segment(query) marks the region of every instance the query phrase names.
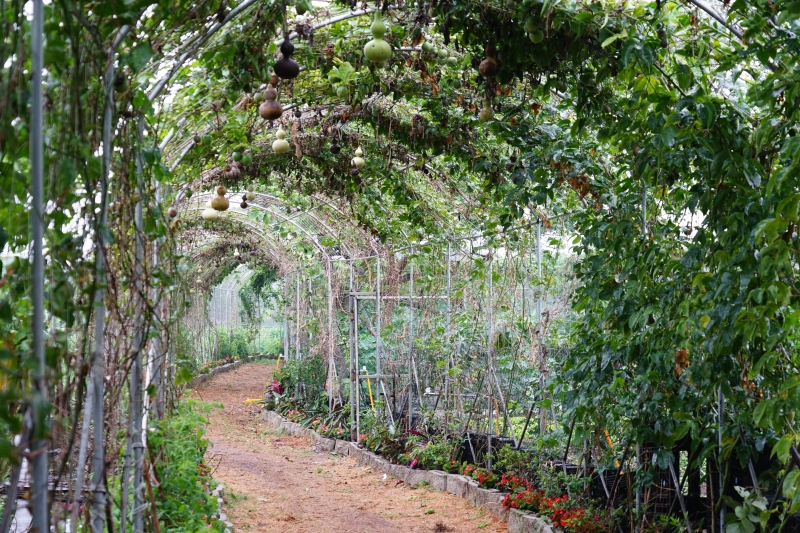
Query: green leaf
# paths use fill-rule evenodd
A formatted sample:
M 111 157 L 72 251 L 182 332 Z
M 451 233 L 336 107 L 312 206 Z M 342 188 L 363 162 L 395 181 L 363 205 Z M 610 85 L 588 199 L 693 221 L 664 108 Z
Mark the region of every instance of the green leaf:
M 783 462 L 788 462 L 790 454 L 790 449 L 794 442 L 792 434 L 787 434 L 783 436 L 773 448 L 772 455 L 777 455 L 778 459 Z
M 175 379 L 175 384 L 178 385 L 191 382 L 194 377 L 192 373 L 189 369 L 185 367 L 181 367 L 176 374 Z
M 128 59 L 128 64 L 134 72 L 140 71 L 147 63 L 153 55 L 153 52 L 150 46 L 147 42 L 141 42 L 132 50 Z
M 768 402 L 766 401 L 761 401 L 756 407 L 753 412 L 753 420 L 758 427 L 763 427 L 761 423 L 767 408 Z

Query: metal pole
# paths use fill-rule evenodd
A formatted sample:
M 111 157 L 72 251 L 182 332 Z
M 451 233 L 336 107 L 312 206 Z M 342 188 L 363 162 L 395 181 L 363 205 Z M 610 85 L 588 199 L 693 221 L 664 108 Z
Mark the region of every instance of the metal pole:
M 328 365 L 330 385 L 329 406 L 329 412 L 332 411 L 333 404 L 334 384 L 334 349 L 333 326 L 333 303 L 332 280 L 332 263 L 329 256 L 327 259 L 328 307 Z
M 444 385 L 444 391 L 445 427 L 447 427 L 447 416 L 449 405 L 449 371 L 451 367 L 452 353 L 452 345 L 451 338 L 452 334 L 451 327 L 451 315 L 452 311 L 451 300 L 451 244 L 448 240 L 447 247 L 446 269 L 447 295 L 446 320 L 446 343 L 448 354 L 447 358 Z
M 145 507 L 143 478 L 144 472 L 144 457 L 143 453 L 145 436 L 143 432 L 142 355 L 144 347 L 144 340 L 142 315 L 144 310 L 144 303 L 139 295 L 137 302 L 138 311 L 134 334 L 134 357 L 130 380 L 132 421 L 133 432 L 134 474 L 133 483 L 134 495 L 133 518 L 133 533 L 143 533 L 144 528 L 143 512 Z M 143 290 L 142 283 L 142 267 L 144 255 L 144 245 L 142 240 L 143 224 L 143 188 L 142 177 L 143 167 L 141 151 L 136 158 L 138 200 L 135 207 L 135 226 L 136 230 L 135 265 L 137 292 L 140 296 Z M 140 113 L 137 126 L 137 139 L 143 143 L 144 118 Z
M 725 532 L 727 509 L 723 499 L 724 489 L 724 462 L 722 450 L 723 442 L 724 421 L 726 406 L 726 401 L 721 385 L 718 389 L 718 457 L 717 461 L 719 485 L 719 491 L 718 496 L 722 503 L 720 507 L 719 522 L 719 532 Z
M 358 317 L 358 313 L 359 301 L 358 297 L 353 297 L 353 310 L 354 338 L 355 340 L 353 350 L 353 355 L 355 370 L 356 397 L 359 408 L 356 413 L 357 414 L 356 423 L 356 433 L 360 433 L 360 381 L 359 377 L 360 369 L 360 362 L 358 344 L 358 326 L 359 322 Z
M 296 341 L 295 350 L 296 360 L 300 360 L 300 272 L 298 269 L 296 276 L 296 320 L 295 325 L 296 333 Z
M 412 425 L 413 411 L 414 381 L 413 383 L 414 362 L 413 355 L 414 333 L 414 264 L 412 258 L 409 265 L 410 271 L 409 294 L 409 364 L 408 373 L 409 385 L 407 430 L 410 430 Z M 413 257 L 413 247 L 410 252 Z
M 284 360 L 288 362 L 289 346 L 288 318 L 289 313 L 288 302 L 288 298 L 286 298 L 284 306 L 283 334 L 284 346 Z M 285 285 L 285 294 L 287 288 Z
M 350 415 L 351 425 L 354 420 L 356 425 L 351 427 L 351 440 L 356 441 L 358 440 L 359 423 L 357 409 L 358 368 L 354 358 L 354 350 L 355 328 L 354 324 L 353 287 L 353 266 L 352 259 L 349 259 L 349 285 L 348 304 L 349 326 L 349 359 L 350 381 Z
M 381 277 L 381 258 L 379 254 L 376 260 L 377 264 L 376 285 L 376 306 L 375 310 L 376 314 L 376 340 L 375 363 L 377 378 L 377 393 L 379 397 L 383 389 L 384 391 L 382 380 L 381 349 L 381 335 L 382 337 L 381 324 L 382 315 L 381 312 L 381 286 L 382 282 Z
M 43 34 L 44 12 L 43 0 L 34 0 L 31 30 L 32 83 L 31 92 L 30 145 L 29 149 L 31 169 L 32 207 L 31 219 L 33 247 L 33 286 L 32 290 L 33 310 L 32 324 L 33 354 L 36 361 L 35 386 L 37 395 L 42 401 L 36 402 L 34 409 L 34 426 L 31 463 L 32 469 L 32 491 L 31 506 L 34 531 L 40 533 L 49 532 L 48 479 L 48 437 L 45 419 L 46 411 L 44 404 L 47 388 L 45 377 L 44 336 L 44 259 L 43 255 L 44 225 L 43 215 L 44 201 L 43 111 L 42 79 L 43 75 Z
M 487 381 L 488 391 L 487 399 L 488 405 L 488 421 L 487 444 L 487 466 L 488 470 L 492 471 L 492 440 L 493 430 L 492 426 L 493 420 L 493 388 L 492 384 L 494 372 L 493 349 L 494 323 L 493 325 L 493 256 L 490 255 L 488 269 L 488 294 L 489 294 L 487 307 L 488 317 L 487 365 L 488 377 Z
M 537 345 L 539 353 L 539 402 L 543 401 L 542 395 L 544 390 L 545 356 L 542 344 L 543 340 L 542 305 L 542 297 L 543 287 L 541 283 L 542 269 L 541 236 L 541 219 L 538 219 L 536 229 L 536 246 L 537 268 L 537 284 L 539 288 L 536 306 L 537 306 L 537 331 L 538 341 Z M 546 410 L 540 406 L 539 427 L 540 431 L 540 435 L 544 435 L 546 431 Z

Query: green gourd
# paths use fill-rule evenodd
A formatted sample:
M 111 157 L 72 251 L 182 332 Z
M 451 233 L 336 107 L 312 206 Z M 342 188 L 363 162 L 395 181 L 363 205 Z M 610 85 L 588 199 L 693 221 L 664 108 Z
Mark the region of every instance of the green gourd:
M 364 50 L 364 56 L 370 61 L 374 63 L 381 63 L 389 59 L 392 55 L 392 48 L 383 38 L 386 32 L 386 27 L 383 22 L 380 13 L 376 11 L 374 20 L 371 26 L 371 32 L 374 38 L 365 45 Z

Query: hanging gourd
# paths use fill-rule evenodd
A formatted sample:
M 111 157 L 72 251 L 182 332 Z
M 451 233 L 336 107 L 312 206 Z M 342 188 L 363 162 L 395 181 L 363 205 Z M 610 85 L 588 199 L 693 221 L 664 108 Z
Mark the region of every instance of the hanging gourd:
M 335 155 L 339 154 L 341 150 L 341 148 L 336 138 L 335 137 L 332 141 L 330 148 L 331 153 Z
M 201 215 L 204 220 L 211 221 L 216 220 L 219 216 L 219 212 L 212 208 L 208 207 L 202 211 Z
M 496 76 L 499 72 L 499 65 L 495 57 L 495 48 L 491 45 L 487 45 L 485 51 L 487 56 L 479 65 L 479 73 L 485 77 L 491 78 Z
M 251 186 L 247 188 L 247 192 L 245 196 L 246 200 L 250 201 L 254 201 L 256 197 L 252 186 Z
M 168 213 L 168 214 L 170 218 L 174 218 L 177 217 L 178 213 L 178 210 L 173 206 L 169 208 Z
M 276 139 L 272 145 L 273 151 L 277 154 L 284 154 L 290 152 L 290 146 L 286 138 L 286 133 L 280 126 L 275 135 Z
M 283 57 L 274 64 L 274 72 L 279 78 L 286 79 L 294 79 L 299 75 L 300 69 L 300 65 L 291 58 L 294 52 L 295 48 L 291 42 L 288 33 L 285 36 L 280 48 Z
M 355 150 L 355 157 L 352 158 L 352 164 L 359 170 L 364 167 L 366 162 L 363 158 L 363 152 L 360 146 Z
M 496 115 L 491 107 L 490 102 L 487 97 L 484 101 L 484 105 L 483 109 L 479 112 L 479 117 L 481 121 L 486 122 L 493 120 Z
M 223 167 L 222 177 L 226 179 L 235 180 L 239 179 L 241 176 L 241 172 L 238 165 L 234 161 L 234 164 Z
M 379 11 L 376 11 L 374 19 L 370 29 L 374 38 L 365 45 L 364 50 L 364 56 L 373 63 L 381 63 L 389 59 L 392 55 L 392 48 L 383 38 L 386 32 L 386 27 L 383 22 Z
M 217 195 L 211 202 L 211 207 L 216 211 L 224 211 L 228 209 L 230 204 L 229 200 L 225 196 L 227 190 L 224 185 L 221 185 L 216 189 Z
M 281 116 L 283 111 L 279 102 L 277 102 L 277 91 L 274 89 L 272 84 L 268 84 L 263 94 L 264 98 L 264 102 L 261 103 L 259 107 L 259 115 L 266 120 L 278 120 Z

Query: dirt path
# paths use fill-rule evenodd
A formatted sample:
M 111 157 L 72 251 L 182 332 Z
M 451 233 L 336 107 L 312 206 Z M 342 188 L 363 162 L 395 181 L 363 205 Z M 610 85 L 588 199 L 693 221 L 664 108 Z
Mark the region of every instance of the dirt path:
M 294 533 L 384 533 L 449 531 L 456 532 L 506 532 L 504 524 L 487 512 L 477 509 L 461 498 L 426 488 L 412 488 L 367 468 L 359 467 L 354 459 L 326 453 L 315 453 L 311 442 L 307 439 L 279 435 L 261 420 L 258 407 L 243 404 L 244 399 L 261 397 L 267 379 L 274 367 L 263 363 L 250 363 L 228 373 L 222 374 L 199 386 L 195 394 L 207 402 L 221 402 L 225 406 L 211 411 L 208 437 L 212 443 L 205 457 L 212 466 L 219 465 L 214 475 L 228 487 L 226 501 L 228 517 L 239 531 Z

